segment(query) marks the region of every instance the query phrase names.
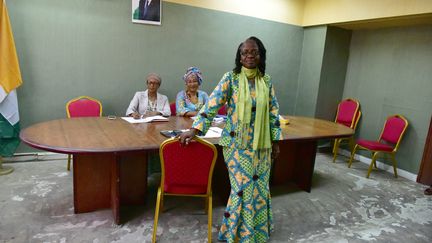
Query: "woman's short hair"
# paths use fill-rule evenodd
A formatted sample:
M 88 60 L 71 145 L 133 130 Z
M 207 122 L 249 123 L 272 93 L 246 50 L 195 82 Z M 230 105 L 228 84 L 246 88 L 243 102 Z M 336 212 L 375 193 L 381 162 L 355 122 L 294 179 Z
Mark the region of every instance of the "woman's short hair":
M 149 78 L 152 78 L 159 81 L 159 85 L 161 85 L 162 81 L 161 77 L 156 73 L 150 73 L 146 76 L 146 80 L 148 83 Z
M 235 67 L 233 70 L 234 73 L 240 73 L 241 71 L 242 65 L 240 61 L 241 59 L 241 50 L 245 42 L 249 41 L 253 41 L 257 44 L 259 52 L 260 57 L 260 61 L 258 65 L 258 68 L 262 75 L 266 74 L 265 73 L 266 65 L 266 50 L 261 40 L 254 36 L 251 36 L 243 42 L 238 46 L 235 61 Z

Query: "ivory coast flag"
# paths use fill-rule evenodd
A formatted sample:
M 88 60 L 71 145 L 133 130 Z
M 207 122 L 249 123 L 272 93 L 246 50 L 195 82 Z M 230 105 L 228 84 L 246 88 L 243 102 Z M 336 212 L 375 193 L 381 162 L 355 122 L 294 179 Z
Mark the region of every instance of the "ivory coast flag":
M 12 156 L 20 142 L 19 137 L 19 121 L 18 104 L 16 92 L 16 88 L 22 84 L 22 80 L 17 56 L 12 32 L 6 7 L 5 0 L 0 0 L 0 156 Z

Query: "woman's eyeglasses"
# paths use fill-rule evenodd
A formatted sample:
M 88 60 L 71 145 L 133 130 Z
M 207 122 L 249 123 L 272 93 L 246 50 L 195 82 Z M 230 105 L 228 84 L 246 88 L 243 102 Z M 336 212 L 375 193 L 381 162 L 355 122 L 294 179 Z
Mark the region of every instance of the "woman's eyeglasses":
M 252 50 L 245 50 L 240 52 L 241 55 L 243 56 L 247 56 L 251 55 L 251 56 L 255 57 L 259 55 L 260 55 L 259 50 L 254 49 Z
M 149 86 L 151 85 L 158 86 L 159 84 L 159 82 L 147 82 L 148 87 Z

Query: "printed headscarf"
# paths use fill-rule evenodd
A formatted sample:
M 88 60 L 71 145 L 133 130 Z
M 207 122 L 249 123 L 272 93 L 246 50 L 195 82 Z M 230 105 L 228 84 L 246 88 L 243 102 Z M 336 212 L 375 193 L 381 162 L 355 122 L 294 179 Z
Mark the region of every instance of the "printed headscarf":
M 198 80 L 200 86 L 202 83 L 203 79 L 201 71 L 196 67 L 189 67 L 183 77 L 183 79 L 186 83 L 187 78 L 192 74 L 195 74 Z

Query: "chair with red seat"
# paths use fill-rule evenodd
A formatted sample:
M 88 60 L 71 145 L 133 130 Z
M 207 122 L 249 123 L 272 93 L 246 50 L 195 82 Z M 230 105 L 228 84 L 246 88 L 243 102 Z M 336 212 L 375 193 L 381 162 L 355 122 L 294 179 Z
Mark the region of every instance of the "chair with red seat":
M 176 102 L 172 102 L 171 104 L 170 102 L 170 106 L 171 116 L 176 116 Z
M 217 156 L 217 151 L 215 145 L 197 137 L 196 137 L 186 146 L 181 145 L 178 138 L 171 138 L 164 141 L 161 145 L 159 150 L 161 161 L 161 183 L 158 189 L 152 241 L 156 242 L 156 237 L 159 214 L 163 207 L 164 196 L 183 196 L 202 197 L 206 199 L 206 211 L 208 215 L 208 242 L 211 242 L 212 216 L 212 190 L 211 186 L 213 170 Z
M 405 132 L 408 125 L 406 118 L 401 115 L 396 114 L 388 117 L 385 122 L 384 127 L 377 141 L 361 139 L 357 140 L 356 144 L 351 154 L 349 162 L 348 167 L 351 167 L 352 163 L 355 153 L 358 149 L 369 150 L 372 154 L 372 160 L 369 166 L 368 172 L 366 177 L 369 178 L 370 174 L 374 165 L 376 169 L 376 160 L 379 153 L 385 153 L 390 154 L 393 164 L 394 174 L 397 179 L 397 164 L 395 158 L 395 154 L 399 146 L 401 140 Z
M 362 114 L 360 110 L 360 105 L 357 100 L 350 98 L 341 101 L 338 106 L 335 122 L 346 126 L 350 128 L 355 130 Z M 335 162 L 338 152 L 339 147 L 342 141 L 347 140 L 350 146 L 350 150 L 352 150 L 354 140 L 353 136 L 346 138 L 339 138 L 335 139 L 333 149 L 333 162 Z
M 102 116 L 102 106 L 101 102 L 96 99 L 93 98 L 88 96 L 81 96 L 74 98 L 67 102 L 66 106 L 67 118 L 82 117 L 98 117 Z M 72 155 L 68 155 L 68 161 L 67 168 L 68 172 L 70 170 L 71 156 Z

